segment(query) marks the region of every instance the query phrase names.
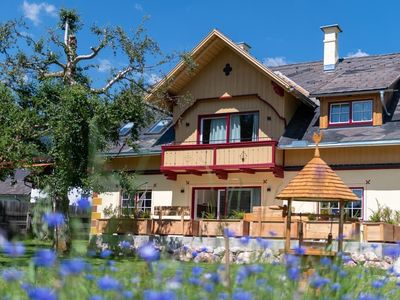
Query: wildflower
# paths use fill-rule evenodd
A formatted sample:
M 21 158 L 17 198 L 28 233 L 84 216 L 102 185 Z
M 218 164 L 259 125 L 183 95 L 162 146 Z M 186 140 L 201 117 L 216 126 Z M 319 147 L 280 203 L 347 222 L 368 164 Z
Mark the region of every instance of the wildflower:
M 297 247 L 293 250 L 295 250 L 295 254 L 298 255 L 304 255 L 305 253 L 305 248 L 300 246 Z
M 214 284 L 213 284 L 209 282 L 207 284 L 206 282 L 203 286 L 203 288 L 206 292 L 211 293 L 215 290 L 215 288 Z
M 55 252 L 49 249 L 39 249 L 35 254 L 34 258 L 33 259 L 35 266 L 40 267 L 50 267 L 54 264 L 56 260 L 56 256 Z
M 266 240 L 259 237 L 258 236 L 257 241 L 260 246 L 260 247 L 264 248 L 264 249 L 269 247 L 269 242 Z
M 104 291 L 115 290 L 119 288 L 119 284 L 118 280 L 112 277 L 105 275 L 107 276 L 102 277 L 97 280 L 97 284 L 100 289 Z
M 87 197 L 83 197 L 76 202 L 78 207 L 79 208 L 85 211 L 88 211 L 90 209 L 91 205 L 91 204 Z
M 340 283 L 333 283 L 330 287 L 332 291 L 338 291 L 339 290 L 341 286 Z
M 253 297 L 252 293 L 245 291 L 241 290 L 237 290 L 233 293 L 232 298 L 234 300 L 252 300 L 253 298 Z
M 194 251 L 191 253 L 193 258 L 197 257 L 198 255 L 199 254 L 195 251 Z
M 227 300 L 229 297 L 228 293 L 224 292 L 222 292 L 218 294 L 218 298 L 216 299 L 221 300 Z
M 394 246 L 385 246 L 383 249 L 383 254 L 384 256 L 388 256 L 394 258 L 396 258 L 400 256 L 400 246 L 398 245 Z
M 8 282 L 17 281 L 22 277 L 23 273 L 22 271 L 13 268 L 11 269 L 7 269 L 3 270 L 2 275 L 4 281 Z
M 131 299 L 135 296 L 134 295 L 132 291 L 125 290 L 124 292 L 123 290 L 123 294 L 122 292 L 124 298 L 127 299 Z
M 152 262 L 158 260 L 160 256 L 160 254 L 158 250 L 156 249 L 152 243 L 148 243 L 139 248 L 139 256 L 144 260 L 148 262 Z
M 27 292 L 28 296 L 30 300 L 55 300 L 58 298 L 57 297 L 54 291 L 51 289 L 43 287 L 37 287 L 35 288 L 29 288 Z
M 287 275 L 289 279 L 289 280 L 293 281 L 297 281 L 299 279 L 300 275 L 300 269 L 297 267 L 289 267 L 287 271 Z
M 310 280 L 310 286 L 316 289 L 322 288 L 322 287 L 326 285 L 331 281 L 327 278 L 321 277 L 318 275 L 314 275 Z
M 224 229 L 224 236 L 229 237 L 235 237 L 235 232 L 227 227 L 225 228 Z
M 51 212 L 53 213 L 48 213 L 43 216 L 43 221 L 50 227 L 57 227 L 62 226 L 65 222 L 64 215 L 58 212 Z
M 61 263 L 60 269 L 60 273 L 63 275 L 74 275 L 82 273 L 85 270 L 86 266 L 86 262 L 81 259 L 77 258 L 72 259 L 66 260 Z
M 102 258 L 108 258 L 110 255 L 111 257 L 112 251 L 108 249 L 105 249 L 101 251 L 100 256 Z
M 96 278 L 95 275 L 91 274 L 86 274 L 85 278 L 90 281 L 94 280 Z
M 250 240 L 250 237 L 248 236 L 244 236 L 240 238 L 240 243 L 245 246 L 249 244 Z
M 373 294 L 365 293 L 360 293 L 357 299 L 360 300 L 377 300 L 382 299 L 378 296 Z
M 5 242 L 3 246 L 3 250 L 5 254 L 11 257 L 19 257 L 25 254 L 25 249 L 24 245 L 20 242 L 10 243 L 12 242 Z
M 132 246 L 130 242 L 129 241 L 125 241 L 125 240 L 121 242 L 120 241 L 120 245 L 119 243 L 120 248 L 124 249 L 128 249 Z
M 89 297 L 89 300 L 103 300 L 104 299 L 103 296 L 99 295 L 93 295 Z
M 381 280 L 376 280 L 372 282 L 371 285 L 374 289 L 378 289 L 382 288 L 385 284 L 385 281 Z
M 325 266 L 329 266 L 331 263 L 331 259 L 327 257 L 322 257 L 320 260 L 320 264 Z
M 143 293 L 143 299 L 150 300 L 173 300 L 178 299 L 176 295 L 173 291 L 159 291 L 149 290 L 145 290 Z
M 300 262 L 299 257 L 297 257 L 293 255 L 286 255 L 285 258 L 286 266 L 297 266 L 299 263 Z
M 208 251 L 207 247 L 204 246 L 200 248 L 198 252 L 202 253 L 206 253 Z
M 271 230 L 267 233 L 272 237 L 276 237 L 277 235 L 277 233 L 275 231 Z

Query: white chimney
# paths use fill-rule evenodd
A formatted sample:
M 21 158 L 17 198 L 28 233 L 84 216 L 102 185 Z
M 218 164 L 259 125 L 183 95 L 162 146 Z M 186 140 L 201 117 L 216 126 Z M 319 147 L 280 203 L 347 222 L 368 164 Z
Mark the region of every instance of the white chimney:
M 338 24 L 329 25 L 320 27 L 324 34 L 324 71 L 334 71 L 339 58 L 338 47 L 338 35 L 342 31 Z
M 251 46 L 244 42 L 238 42 L 237 45 L 243 50 L 247 52 L 249 52 L 251 47 Z

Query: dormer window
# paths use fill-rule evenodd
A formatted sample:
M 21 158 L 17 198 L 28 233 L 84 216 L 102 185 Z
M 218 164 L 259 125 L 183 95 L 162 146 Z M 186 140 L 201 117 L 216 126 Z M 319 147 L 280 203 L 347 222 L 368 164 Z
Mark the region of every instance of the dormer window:
M 372 100 L 361 100 L 357 101 L 353 101 L 336 103 L 330 103 L 329 124 L 334 126 L 337 125 L 349 125 L 362 124 L 367 125 L 372 124 Z
M 169 124 L 170 124 L 170 120 L 168 119 L 162 119 L 152 126 L 147 133 L 148 134 L 159 134 L 164 131 Z

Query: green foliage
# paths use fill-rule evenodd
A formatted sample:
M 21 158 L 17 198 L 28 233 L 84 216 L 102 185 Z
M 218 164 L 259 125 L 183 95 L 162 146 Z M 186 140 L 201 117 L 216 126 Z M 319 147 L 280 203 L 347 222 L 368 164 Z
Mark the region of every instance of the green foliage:
M 48 228 L 47 224 L 42 221 L 45 214 L 52 211 L 52 203 L 51 198 L 47 196 L 37 198 L 34 206 L 31 212 L 32 214 L 32 219 L 31 223 L 32 227 L 32 232 L 34 236 L 41 240 L 44 240 L 51 237 L 51 233 Z
M 106 218 L 113 218 L 118 216 L 119 212 L 119 211 L 118 207 L 114 207 L 113 204 L 110 204 L 103 209 L 103 213 Z
M 245 211 L 241 210 L 233 210 L 230 216 L 231 219 L 244 219 L 244 217 L 246 213 Z
M 58 27 L 63 30 L 65 30 L 65 25 L 68 20 L 69 29 L 71 32 L 75 32 L 81 29 L 83 25 L 80 20 L 80 16 L 76 10 L 72 9 L 73 10 L 62 8 L 59 13 L 59 20 Z
M 392 224 L 399 224 L 400 222 L 400 211 L 391 209 L 390 207 L 380 204 L 377 199 L 376 201 L 377 205 L 377 209 L 375 210 L 370 209 L 372 213 L 370 217 L 370 221 L 375 222 L 382 222 Z

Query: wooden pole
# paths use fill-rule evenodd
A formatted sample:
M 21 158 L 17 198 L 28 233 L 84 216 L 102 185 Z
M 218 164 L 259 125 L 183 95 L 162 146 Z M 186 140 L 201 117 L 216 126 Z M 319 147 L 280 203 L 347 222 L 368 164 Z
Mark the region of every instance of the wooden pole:
M 340 214 L 339 219 L 339 223 L 338 240 L 338 252 L 342 252 L 343 250 L 343 235 L 344 217 L 344 201 L 340 201 L 339 206 L 340 204 L 339 211 Z
M 285 247 L 284 249 L 285 253 L 288 253 L 290 249 L 290 245 L 291 229 L 291 221 L 292 203 L 292 199 L 289 199 L 287 205 L 287 211 L 286 224 L 285 243 Z

